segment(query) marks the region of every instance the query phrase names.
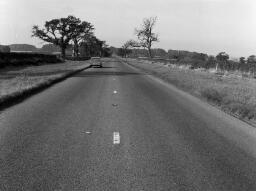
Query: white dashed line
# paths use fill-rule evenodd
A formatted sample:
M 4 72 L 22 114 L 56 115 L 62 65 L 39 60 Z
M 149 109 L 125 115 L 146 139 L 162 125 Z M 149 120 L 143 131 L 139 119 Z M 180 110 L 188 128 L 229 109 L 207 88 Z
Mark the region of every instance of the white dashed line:
M 117 93 L 116 89 L 115 91 L 113 91 L 114 94 L 118 94 Z
M 89 131 L 84 132 L 87 134 L 91 134 L 91 132 Z
M 113 135 L 113 144 L 120 144 L 120 136 L 119 132 L 114 132 Z

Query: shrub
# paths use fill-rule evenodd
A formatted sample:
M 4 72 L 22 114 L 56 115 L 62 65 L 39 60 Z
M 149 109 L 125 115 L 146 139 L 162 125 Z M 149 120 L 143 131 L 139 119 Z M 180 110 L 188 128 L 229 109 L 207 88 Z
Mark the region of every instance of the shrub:
M 223 98 L 226 96 L 224 92 L 222 92 L 219 90 L 212 88 L 208 88 L 201 90 L 201 96 L 202 96 L 208 100 L 209 101 L 215 103 L 219 105 L 223 102 Z
M 231 112 L 236 114 L 240 116 L 242 118 L 255 119 L 256 117 L 256 111 L 255 106 L 250 105 L 242 103 L 236 102 L 232 102 L 227 105 L 223 107 L 225 108 L 223 109 L 227 110 L 231 111 Z

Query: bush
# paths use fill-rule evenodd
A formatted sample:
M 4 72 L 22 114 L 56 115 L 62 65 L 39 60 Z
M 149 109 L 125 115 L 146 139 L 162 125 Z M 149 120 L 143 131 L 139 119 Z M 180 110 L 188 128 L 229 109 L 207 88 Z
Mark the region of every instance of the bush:
M 256 111 L 255 106 L 250 105 L 242 103 L 236 102 L 232 102 L 227 105 L 226 105 L 223 107 L 224 109 L 236 114 L 242 118 L 255 119 L 256 117 Z
M 209 101 L 215 103 L 219 105 L 223 102 L 223 98 L 226 96 L 222 91 L 221 93 L 219 89 L 219 91 L 213 88 L 207 88 L 201 91 L 201 95 Z

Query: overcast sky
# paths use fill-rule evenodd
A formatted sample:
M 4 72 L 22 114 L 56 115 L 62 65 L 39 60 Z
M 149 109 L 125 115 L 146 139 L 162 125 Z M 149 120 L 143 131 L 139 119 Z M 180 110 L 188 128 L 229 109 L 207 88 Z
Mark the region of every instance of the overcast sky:
M 135 39 L 134 32 L 134 28 L 140 26 L 144 17 L 157 16 L 158 20 L 155 30 L 159 35 L 161 41 L 153 46 L 158 48 L 197 51 L 216 55 L 219 51 L 225 51 L 234 57 L 245 56 L 256 54 L 256 0 L 0 0 L 0 44 L 26 43 L 35 45 L 40 47 L 43 43 L 35 38 L 31 38 L 31 29 L 34 24 L 42 26 L 46 20 L 73 15 L 91 23 L 96 27 L 95 33 L 99 39 L 106 40 L 109 45 L 119 47 L 126 41 L 130 39 Z

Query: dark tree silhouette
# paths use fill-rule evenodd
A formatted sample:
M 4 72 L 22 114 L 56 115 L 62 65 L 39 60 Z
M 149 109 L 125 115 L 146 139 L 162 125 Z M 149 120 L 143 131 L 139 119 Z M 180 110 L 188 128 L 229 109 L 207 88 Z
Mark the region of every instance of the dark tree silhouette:
M 37 25 L 33 26 L 32 31 L 32 36 L 37 37 L 44 41 L 55 44 L 61 48 L 61 53 L 63 58 L 65 58 L 65 51 L 68 45 L 74 36 L 77 30 L 77 26 L 81 23 L 80 19 L 77 18 L 73 16 L 69 16 L 66 18 L 54 19 L 45 22 L 44 28 L 40 28 Z
M 83 39 L 80 44 L 80 51 L 83 56 L 90 56 L 88 57 L 97 56 L 109 56 L 110 52 L 110 50 L 106 44 L 105 41 L 100 40 L 96 37 L 93 34 L 92 36 L 88 36 L 88 37 Z
M 92 35 L 93 37 L 93 32 L 94 28 L 92 24 L 88 22 L 84 21 L 77 24 L 77 25 L 74 29 L 72 36 L 72 40 L 74 44 L 73 50 L 75 58 L 79 56 L 79 44 L 81 41 L 91 37 Z
M 223 64 L 223 67 L 225 67 L 225 65 L 226 65 L 229 58 L 229 55 L 228 54 L 224 52 L 220 52 L 216 57 L 217 60 L 216 65 L 216 72 L 218 70 L 219 66 L 219 64 Z

